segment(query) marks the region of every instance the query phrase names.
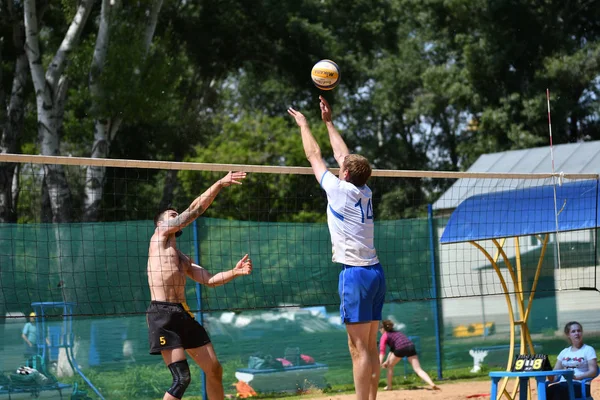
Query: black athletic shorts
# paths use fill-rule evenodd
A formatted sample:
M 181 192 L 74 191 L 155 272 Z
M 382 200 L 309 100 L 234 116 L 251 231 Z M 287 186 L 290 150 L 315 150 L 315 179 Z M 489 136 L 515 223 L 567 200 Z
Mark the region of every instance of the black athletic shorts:
M 178 348 L 190 349 L 203 346 L 211 342 L 207 332 L 202 325 L 200 325 L 181 303 L 175 303 L 152 301 L 147 310 L 147 322 L 149 330 L 149 334 L 150 354 L 161 354 L 161 351 Z
M 417 353 L 414 345 L 409 345 L 409 346 L 401 348 L 402 349 L 394 350 L 393 353 L 394 355 L 399 358 L 415 356 L 417 355 Z

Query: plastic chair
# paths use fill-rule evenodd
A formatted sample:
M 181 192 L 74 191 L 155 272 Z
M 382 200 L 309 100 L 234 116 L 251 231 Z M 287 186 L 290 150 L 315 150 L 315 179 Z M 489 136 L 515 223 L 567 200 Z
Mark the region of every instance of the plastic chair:
M 591 395 L 591 383 L 594 379 L 600 375 L 600 366 L 598 366 L 596 375 L 592 378 L 585 378 L 581 380 L 573 380 L 573 386 L 575 387 L 579 385 L 580 385 L 581 392 L 583 397 L 575 397 L 575 400 L 594 400 L 592 396 Z M 586 388 L 589 388 L 590 395 L 586 397 Z M 546 382 L 546 386 L 547 388 L 550 382 Z M 589 381 L 589 386 L 588 384 Z
M 600 375 L 600 367 L 597 367 L 597 372 L 595 377 L 591 378 L 584 378 L 583 380 L 579 381 L 575 381 L 573 382 L 574 386 L 579 385 L 581 385 L 581 392 L 584 397 L 576 398 L 576 400 L 594 400 L 592 396 L 591 396 L 591 381 Z M 590 395 L 586 397 L 586 386 L 590 387 Z M 588 382 L 590 383 L 588 386 L 587 384 Z

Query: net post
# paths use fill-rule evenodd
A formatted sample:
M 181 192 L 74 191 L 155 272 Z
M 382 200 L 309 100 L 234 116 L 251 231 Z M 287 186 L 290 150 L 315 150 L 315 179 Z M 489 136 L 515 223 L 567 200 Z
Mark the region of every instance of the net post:
M 428 222 L 430 253 L 432 288 L 432 301 L 434 316 L 435 337 L 436 343 L 436 358 L 438 379 L 443 379 L 442 372 L 441 346 L 440 337 L 440 329 L 439 325 L 440 316 L 438 304 L 437 293 L 436 263 L 435 256 L 435 246 L 433 224 L 433 216 L 432 205 L 428 203 Z
M 594 269 L 594 287 L 598 292 L 598 227 L 594 228 Z M 600 194 L 600 174 L 596 179 L 596 225 L 598 225 L 598 202 Z
M 196 281 L 196 291 L 197 311 L 195 316 L 198 322 L 203 326 L 202 299 L 202 286 Z M 192 223 L 193 236 L 194 252 L 194 257 L 196 265 L 200 265 L 200 250 L 198 238 L 198 233 L 197 222 L 195 219 Z M 202 368 L 200 373 L 202 382 L 202 396 L 203 400 L 207 400 L 206 376 Z

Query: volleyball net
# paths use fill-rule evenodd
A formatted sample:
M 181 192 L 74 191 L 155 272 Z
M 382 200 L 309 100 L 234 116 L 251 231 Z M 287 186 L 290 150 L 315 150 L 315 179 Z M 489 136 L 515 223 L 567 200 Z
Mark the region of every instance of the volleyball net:
M 4 203 L 0 233 L 0 318 L 6 329 L 19 330 L 33 303 L 71 303 L 77 334 L 86 345 L 84 367 L 118 366 L 125 360 L 144 365 L 157 361 L 147 356 L 145 314 L 150 298 L 146 272 L 149 240 L 154 231 L 152 219 L 158 210 L 168 206 L 181 210 L 231 169 L 249 173 L 242 185 L 224 188 L 206 212 L 178 238 L 178 248 L 212 273 L 230 269 L 245 254 L 252 256 L 254 272 L 218 288 L 203 288 L 188 281 L 185 294 L 190 309 L 202 316 L 226 369 L 226 379 L 233 380 L 233 370 L 243 367 L 251 351 L 237 346 L 238 351 L 219 348 L 219 343 L 259 343 L 263 351 L 276 354 L 293 343 L 335 369 L 349 359 L 346 349 L 328 344 L 338 340 L 345 347 L 344 329 L 339 320 L 338 275 L 341 267 L 331 262 L 331 243 L 326 221 L 326 197 L 309 168 L 89 159 L 82 158 L 2 155 L 4 169 L 15 172 L 0 190 Z M 426 367 L 463 368 L 473 364 L 461 339 L 501 335 L 506 314 L 505 290 L 512 296 L 530 292 L 533 281 L 537 284 L 531 324 L 532 332 L 558 331 L 565 311 L 585 324 L 598 294 L 597 265 L 598 175 L 496 174 L 375 170 L 368 186 L 373 190 L 376 251 L 386 274 L 388 292 L 384 314 L 404 326 L 408 334 L 418 336 L 423 347 L 421 361 Z M 496 271 L 518 267 L 524 282 L 503 288 Z M 572 213 L 572 200 L 561 188 L 577 186 L 578 212 Z M 0 359 L 17 361 L 21 353 L 4 346 Z M 60 309 L 48 310 L 47 318 L 64 319 Z M 537 273 L 545 235 L 549 235 L 541 267 Z M 349 378 L 341 374 L 329 377 L 332 384 Z M 124 357 L 123 343 L 128 342 L 134 349 Z M 442 238 L 451 224 L 454 236 Z M 510 231 L 515 225 L 526 226 L 522 232 Z M 494 240 L 502 240 L 501 256 L 499 252 Z M 436 337 L 446 339 L 436 350 Z M 281 335 L 293 328 L 298 335 Z M 487 249 L 493 261 L 480 249 Z

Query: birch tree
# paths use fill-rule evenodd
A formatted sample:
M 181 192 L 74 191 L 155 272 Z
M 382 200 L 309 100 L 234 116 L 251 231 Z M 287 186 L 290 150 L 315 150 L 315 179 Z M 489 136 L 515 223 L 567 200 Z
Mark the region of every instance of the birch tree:
M 0 1 L 0 7 L 11 28 L 12 38 L 11 43 L 14 49 L 14 69 L 10 91 L 10 95 L 6 95 L 6 91 L 3 86 L 2 67 L 0 69 L 0 153 L 16 153 L 18 142 L 23 130 L 24 112 L 24 98 L 28 64 L 24 49 L 24 29 L 22 19 L 14 8 L 13 1 Z M 17 182 L 15 175 L 16 164 L 10 163 L 0 163 L 0 223 L 16 222 L 17 215 L 13 192 L 18 193 L 18 187 L 13 187 Z M 2 59 L 2 43 L 0 43 L 0 62 Z
M 109 47 L 111 20 L 120 4 L 120 0 L 102 0 L 102 6 L 99 27 L 91 65 L 89 85 L 93 103 L 92 108 L 97 113 L 101 113 L 98 103 L 104 95 L 100 78 L 104 69 Z M 122 123 L 122 114 L 117 111 L 112 115 L 97 115 L 94 124 L 94 140 L 91 153 L 91 158 L 105 158 L 109 155 L 110 145 L 115 138 Z M 97 221 L 106 175 L 106 168 L 96 166 L 88 166 L 86 174 L 84 201 L 84 210 L 83 217 L 84 221 Z M 146 23 L 142 38 L 142 58 L 139 63 L 143 63 L 149 51 L 156 28 L 159 13 L 164 0 L 152 0 L 148 6 Z
M 58 49 L 46 70 L 43 64 L 39 38 L 40 34 L 38 17 L 36 7 L 36 0 L 24 0 L 24 15 L 26 38 L 25 47 L 35 93 L 36 101 L 39 143 L 42 155 L 55 156 L 60 155 L 60 134 L 64 112 L 64 108 L 67 89 L 67 77 L 64 73 L 69 53 L 73 50 L 80 36 L 95 0 L 81 0 L 72 21 Z M 52 222 L 68 222 L 71 218 L 71 194 L 64 168 L 59 165 L 45 165 L 43 189 L 47 194 L 51 208 Z

